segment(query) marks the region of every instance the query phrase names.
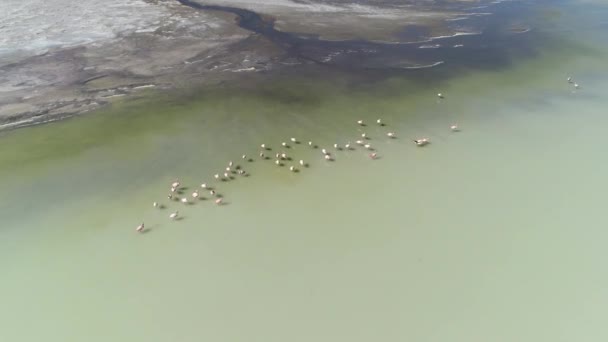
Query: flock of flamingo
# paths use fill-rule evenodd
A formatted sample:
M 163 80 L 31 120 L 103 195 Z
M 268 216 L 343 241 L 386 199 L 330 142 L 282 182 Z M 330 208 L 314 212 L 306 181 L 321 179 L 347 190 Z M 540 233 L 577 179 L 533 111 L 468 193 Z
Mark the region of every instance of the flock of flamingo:
M 191 199 L 188 195 L 180 197 L 186 189 L 181 187 L 182 185 L 179 180 L 175 180 L 170 186 L 170 191 L 167 197 L 170 201 L 181 202 L 185 204 L 189 204 L 198 200 L 203 199 L 202 191 L 207 191 L 209 195 L 213 198 L 216 205 L 220 205 L 224 204 L 223 196 L 216 192 L 215 188 L 206 183 L 200 185 L 201 191 L 195 190 L 191 194 Z M 235 175 L 247 176 L 247 172 L 240 166 L 230 161 L 225 169 L 225 172 L 214 175 L 215 180 L 223 182 L 233 180 Z M 369 157 L 373 160 L 378 158 L 378 154 L 369 142 L 370 139 L 366 133 L 361 133 L 359 141 L 358 139 L 355 144 L 369 151 Z M 277 152 L 274 156 L 275 158 L 274 163 L 280 167 L 284 166 L 286 162 L 293 160 L 286 152 Z M 259 157 L 263 160 L 268 160 L 273 159 L 268 155 L 272 149 L 269 145 L 262 143 L 260 147 Z M 417 146 L 422 147 L 430 144 L 430 139 L 426 137 L 412 139 Z M 320 148 L 323 158 L 328 161 L 333 161 L 334 157 L 332 153 L 325 148 Z M 342 147 L 338 143 L 333 146 L 335 150 L 353 150 L 356 148 L 349 142 Z M 180 220 L 179 210 L 174 210 L 168 217 L 172 220 Z M 136 232 L 144 232 L 146 228 L 144 222 L 136 227 Z M 575 89 L 579 89 L 579 85 L 573 81 L 572 77 L 568 77 L 567 80 Z M 387 132 L 386 136 L 391 139 L 396 139 L 398 135 L 394 132 Z M 298 161 L 299 166 L 305 168 L 310 165 L 302 159 Z M 459 128 L 457 124 L 452 124 L 449 129 L 453 132 L 458 132 Z M 291 165 L 288 169 L 292 172 L 299 172 L 297 165 Z M 251 162 L 254 160 L 243 153 L 242 159 L 247 162 Z M 157 202 L 152 202 L 155 208 L 163 209 L 165 206 Z M 382 119 L 377 119 L 375 123 L 379 126 L 384 127 L 385 125 Z M 298 139 L 292 137 L 290 140 L 292 144 L 302 144 Z M 319 148 L 312 141 L 308 141 L 308 145 L 315 150 Z M 286 149 L 290 147 L 288 142 L 282 142 L 280 146 Z M 355 122 L 360 126 L 366 126 L 366 124 L 362 119 Z M 438 100 L 443 100 L 445 96 L 441 93 L 437 93 Z

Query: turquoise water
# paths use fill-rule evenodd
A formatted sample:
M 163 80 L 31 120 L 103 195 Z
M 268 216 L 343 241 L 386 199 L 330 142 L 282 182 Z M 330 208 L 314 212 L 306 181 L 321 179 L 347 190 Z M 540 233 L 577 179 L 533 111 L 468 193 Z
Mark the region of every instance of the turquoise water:
M 280 78 L 248 90 L 200 90 L 186 97 L 173 96 L 120 104 L 106 111 L 71 120 L 4 133 L 0 137 L 0 218 L 0 256 L 2 301 L 0 339 L 10 341 L 312 341 L 414 340 L 419 341 L 604 341 L 608 277 L 603 271 L 607 222 L 604 203 L 607 166 L 604 156 L 606 137 L 606 24 L 598 8 L 556 4 L 536 29 L 551 37 L 535 48 L 533 56 L 514 56 L 511 65 L 492 70 L 469 70 L 422 86 L 404 76 L 353 88 L 347 75 Z M 320 152 L 301 143 L 285 152 L 311 164 L 296 174 L 256 157 L 261 143 L 273 146 L 272 154 L 292 136 L 331 150 L 337 160 L 327 163 Z M 203 182 L 215 184 L 228 204 L 217 207 L 208 199 L 189 206 L 165 199 L 175 177 L 192 190 Z M 333 143 L 354 142 L 365 131 L 381 158 L 370 161 L 365 150 L 333 151 Z M 212 179 L 232 159 L 251 173 L 249 177 L 218 183 Z M 419 149 L 410 139 L 430 137 L 432 144 Z M 582 87 L 576 91 L 564 80 L 571 74 Z M 184 220 L 171 222 L 167 215 L 178 209 Z M 133 231 L 142 220 L 150 230 L 143 235 Z M 151 207 L 154 200 L 169 206 L 162 210 Z M 241 162 L 243 153 L 254 157 L 254 163 Z M 453 122 L 461 126 L 461 132 L 450 132 Z M 361 118 L 370 124 L 364 128 L 355 123 Z M 389 130 L 397 133 L 398 139 L 387 139 Z M 372 124 L 379 116 L 388 126 Z M 434 95 L 440 91 L 447 97 L 440 101 Z

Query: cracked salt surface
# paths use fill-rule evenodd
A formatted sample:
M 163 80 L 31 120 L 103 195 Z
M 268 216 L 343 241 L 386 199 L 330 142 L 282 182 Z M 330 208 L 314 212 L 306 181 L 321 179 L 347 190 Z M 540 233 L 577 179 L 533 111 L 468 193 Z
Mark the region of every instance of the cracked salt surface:
M 141 0 L 81 0 L 77 1 L 65 0 L 1 0 L 0 5 L 0 63 L 11 55 L 25 57 L 44 53 L 48 48 L 55 47 L 75 46 L 105 39 L 111 39 L 124 32 L 143 32 L 149 30 L 171 15 L 167 6 L 149 4 Z

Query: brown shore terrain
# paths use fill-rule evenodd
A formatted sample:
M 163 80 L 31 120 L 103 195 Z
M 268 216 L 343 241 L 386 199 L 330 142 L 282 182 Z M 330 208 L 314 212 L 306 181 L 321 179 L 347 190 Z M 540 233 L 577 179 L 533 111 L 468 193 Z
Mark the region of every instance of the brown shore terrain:
M 312 62 L 305 59 L 295 57 L 264 35 L 239 27 L 236 15 L 220 11 L 197 10 L 174 1 L 148 0 L 147 5 L 165 6 L 172 19 L 150 28 L 126 32 L 114 38 L 71 46 L 55 46 L 40 54 L 16 58 L 0 63 L 0 129 L 13 128 L 60 119 L 98 109 L 117 100 L 141 95 L 146 90 L 185 89 L 201 85 L 211 85 L 238 79 L 245 73 L 266 72 Z M 339 0 L 326 1 L 284 0 L 259 1 L 217 0 L 214 5 L 246 9 L 259 14 L 265 21 L 273 23 L 276 31 L 289 32 L 298 37 L 311 37 L 325 41 L 355 40 L 378 41 L 388 44 L 402 43 L 418 39 L 405 29 L 413 27 L 426 38 L 464 33 L 449 25 L 452 21 L 466 16 L 466 9 L 481 6 L 483 1 L 458 0 L 450 1 L 430 1 L 363 0 L 347 2 Z

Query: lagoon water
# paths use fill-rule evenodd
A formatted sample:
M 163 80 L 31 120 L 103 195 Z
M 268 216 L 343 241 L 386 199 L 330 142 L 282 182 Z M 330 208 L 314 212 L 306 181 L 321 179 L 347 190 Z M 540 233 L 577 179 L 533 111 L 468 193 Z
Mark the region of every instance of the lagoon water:
M 0 134 L 0 291 L 2 298 L 0 341 L 349 341 L 394 340 L 431 341 L 605 341 L 608 336 L 604 322 L 608 305 L 608 275 L 603 270 L 608 238 L 605 193 L 608 168 L 604 149 L 608 144 L 605 90 L 608 86 L 605 6 L 567 3 L 550 7 L 534 29 L 544 38 L 525 57 L 515 53 L 508 64 L 493 69 L 448 71 L 451 65 L 422 71 L 430 81 L 421 83 L 405 74 L 360 85 L 345 71 L 328 71 L 326 77 L 279 75 L 252 88 L 201 90 L 184 96 L 166 95 L 120 103 L 105 111 L 69 120 Z M 267 143 L 276 152 L 291 136 L 331 149 L 336 161 L 325 162 L 320 151 L 300 143 L 285 152 L 311 164 L 296 174 L 257 157 L 260 143 Z M 177 177 L 191 192 L 203 182 L 214 184 L 227 203 L 219 208 L 208 199 L 189 206 L 166 200 L 170 183 Z M 371 161 L 360 147 L 353 151 L 333 151 L 333 143 L 353 143 L 365 131 L 381 158 Z M 251 175 L 226 182 L 214 182 L 212 175 L 223 171 L 230 159 L 242 165 Z M 410 139 L 426 136 L 433 142 L 424 148 L 416 147 Z M 565 81 L 570 74 L 582 85 L 577 91 Z M 177 208 L 184 219 L 170 222 L 168 214 Z M 144 235 L 133 230 L 143 220 L 149 229 Z M 161 211 L 151 207 L 154 200 L 169 206 Z M 463 129 L 455 134 L 448 127 L 455 122 Z M 242 153 L 255 157 L 251 163 L 241 161 Z M 394 130 L 399 139 L 389 140 L 384 134 Z M 379 116 L 387 125 L 383 128 L 373 123 Z M 361 118 L 369 124 L 364 128 L 354 123 Z

